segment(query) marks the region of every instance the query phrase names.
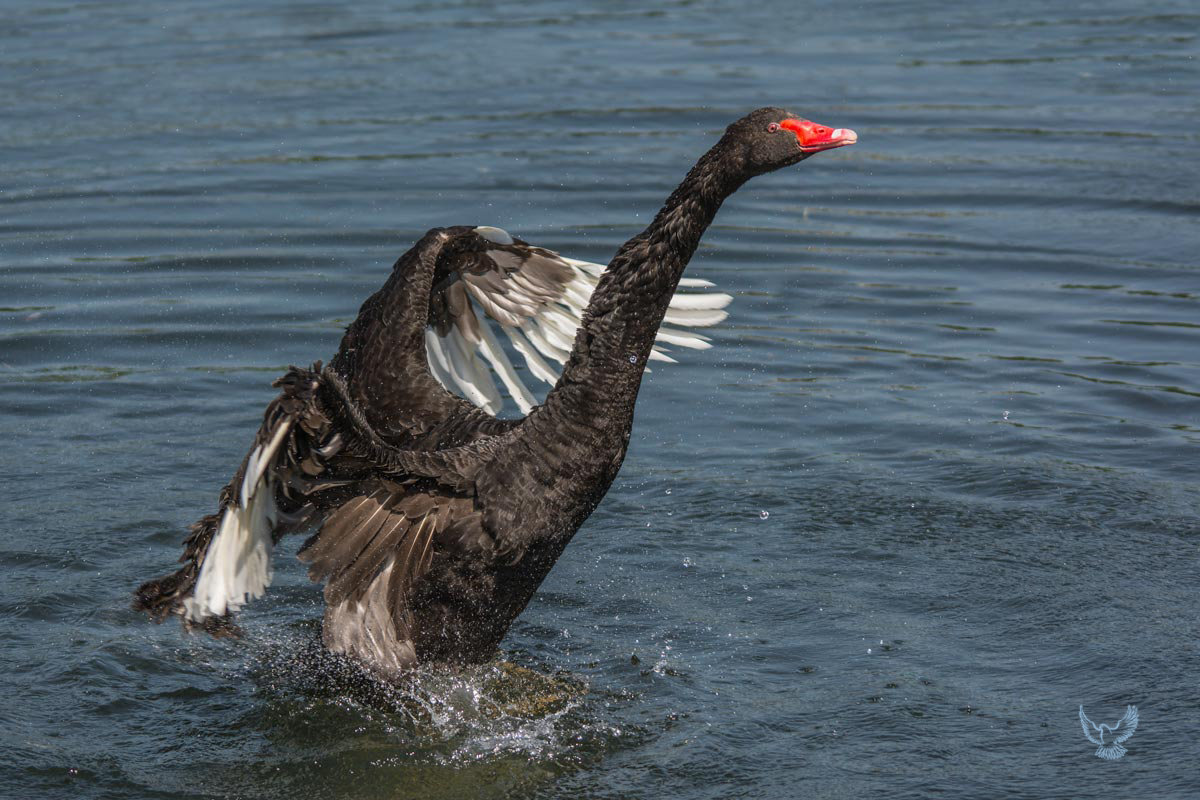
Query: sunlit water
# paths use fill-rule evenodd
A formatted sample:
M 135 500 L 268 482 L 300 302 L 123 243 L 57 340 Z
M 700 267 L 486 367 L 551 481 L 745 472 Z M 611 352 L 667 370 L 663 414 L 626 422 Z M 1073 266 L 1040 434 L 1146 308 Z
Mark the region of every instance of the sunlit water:
M 996 4 L 564 3 L 515 4 L 3 3 L 0 32 L 0 405 L 3 422 L 0 543 L 0 797 L 147 798 L 770 797 L 1189 797 L 1196 793 L 1200 703 L 1197 457 L 1200 446 L 1199 16 L 1193 3 Z M 208 510 L 248 444 L 278 373 L 333 354 L 342 329 L 401 252 L 430 225 L 491 223 L 568 255 L 602 261 L 639 228 L 727 121 L 769 102 L 860 132 L 860 143 L 753 182 L 727 203 L 689 270 L 738 296 L 711 349 L 654 370 L 643 391 L 629 457 L 617 482 L 511 631 L 498 662 L 465 672 L 427 671 L 403 687 L 367 686 L 316 648 L 321 596 L 283 546 L 271 595 L 244 613 L 245 639 L 219 642 L 150 623 L 127 609 L 131 587 L 170 568 L 187 524 Z M 1076 716 L 1082 703 L 1093 720 L 1114 724 L 1129 703 L 1142 719 L 1122 761 L 1095 759 Z

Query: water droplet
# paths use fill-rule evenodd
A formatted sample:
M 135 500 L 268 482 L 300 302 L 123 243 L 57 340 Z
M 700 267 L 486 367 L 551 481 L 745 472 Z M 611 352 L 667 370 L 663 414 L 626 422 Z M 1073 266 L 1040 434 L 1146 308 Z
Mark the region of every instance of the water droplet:
M 692 560 L 688 557 L 685 557 L 682 562 L 683 566 L 686 568 L 690 568 L 693 564 Z
M 760 510 L 759 515 L 760 519 L 765 520 L 769 518 L 769 512 L 765 510 Z
M 630 355 L 629 357 L 629 361 L 632 365 L 637 363 L 637 357 L 634 355 Z

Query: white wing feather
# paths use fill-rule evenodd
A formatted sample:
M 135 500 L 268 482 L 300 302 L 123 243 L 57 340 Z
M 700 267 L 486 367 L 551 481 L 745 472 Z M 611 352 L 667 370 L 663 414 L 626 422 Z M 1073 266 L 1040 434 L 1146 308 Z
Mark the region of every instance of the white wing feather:
M 521 379 L 489 327 L 494 323 L 504 330 L 532 376 L 552 386 L 557 381 L 561 367 L 567 361 L 585 310 L 605 266 L 562 256 L 536 247 L 527 259 L 558 278 L 559 284 L 521 271 L 526 262 L 512 252 L 498 248 L 485 252 L 498 269 L 490 273 L 463 276 L 472 321 L 453 319 L 444 333 L 427 329 L 426 344 L 431 372 L 443 385 L 493 414 L 499 410 L 504 400 L 492 379 L 493 372 L 524 414 L 534 406 L 536 398 Z M 707 338 L 689 329 L 717 325 L 727 317 L 726 306 L 734 299 L 726 293 L 706 292 L 676 292 L 667 310 L 665 322 L 675 327 L 660 327 L 650 360 L 677 363 L 660 344 L 702 350 L 713 346 Z M 474 230 L 484 238 L 499 245 L 515 245 L 511 236 L 501 229 L 482 226 Z M 711 289 L 715 284 L 703 279 L 683 278 L 678 285 L 682 289 Z
M 272 579 L 271 554 L 273 547 L 273 532 L 277 518 L 274 483 L 270 470 L 281 444 L 292 426 L 291 420 L 285 420 L 278 426 L 269 442 L 254 448 L 247 461 L 239 499 L 224 508 L 217 531 L 207 551 L 191 597 L 183 601 L 187 619 L 195 622 L 237 611 L 251 599 L 262 596 Z

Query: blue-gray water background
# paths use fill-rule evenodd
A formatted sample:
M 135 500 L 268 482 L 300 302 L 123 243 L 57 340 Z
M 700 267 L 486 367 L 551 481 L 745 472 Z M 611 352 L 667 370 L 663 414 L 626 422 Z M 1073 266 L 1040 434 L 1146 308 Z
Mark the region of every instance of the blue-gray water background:
M 0 731 L 0 796 L 73 798 L 828 797 L 1196 797 L 1200 753 L 1197 455 L 1200 451 L 1200 77 L 1195 3 L 909 3 L 679 2 L 363 3 L 0 3 Z M 430 225 L 493 224 L 566 254 L 602 262 L 642 225 L 729 120 L 769 103 L 859 131 L 861 143 L 752 182 L 726 204 L 688 271 L 737 295 L 713 347 L 648 376 L 625 469 L 505 641 L 503 658 L 543 676 L 532 690 L 496 665 L 460 675 L 430 674 L 405 705 L 373 704 L 327 681 L 311 651 L 321 600 L 284 543 L 272 592 L 243 615 L 246 639 L 222 643 L 150 623 L 127 609 L 131 587 L 172 567 L 187 523 L 214 508 L 215 495 L 243 455 L 281 370 L 333 354 L 342 329 L 401 252 Z M 1131 703 L 1142 721 L 1122 761 L 1096 759 L 1077 721 L 1080 703 L 1095 721 L 1113 724 Z M 544 709 L 536 695 L 575 687 Z

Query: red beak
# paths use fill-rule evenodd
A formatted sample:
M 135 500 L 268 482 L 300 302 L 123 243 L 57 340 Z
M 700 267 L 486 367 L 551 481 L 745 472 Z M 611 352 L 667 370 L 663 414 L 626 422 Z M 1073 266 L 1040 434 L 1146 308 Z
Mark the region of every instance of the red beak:
M 843 128 L 832 129 L 807 120 L 794 118 L 782 120 L 780 126 L 793 132 L 802 151 L 806 152 L 815 152 L 854 144 L 857 140 L 857 135 L 854 130 Z

